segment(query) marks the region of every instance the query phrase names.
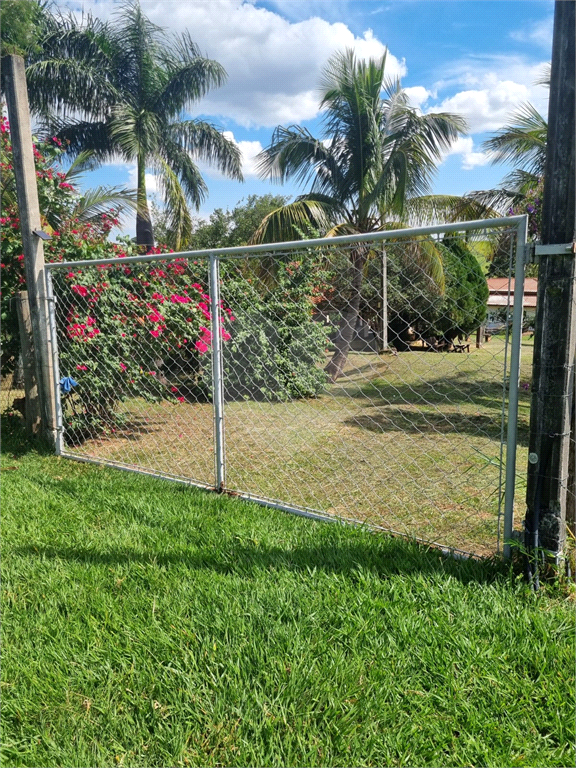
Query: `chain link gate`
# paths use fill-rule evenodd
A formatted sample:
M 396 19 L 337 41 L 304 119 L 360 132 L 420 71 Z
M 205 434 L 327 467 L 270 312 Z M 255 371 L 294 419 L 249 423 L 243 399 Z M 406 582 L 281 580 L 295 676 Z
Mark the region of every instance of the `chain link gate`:
M 528 397 L 519 386 L 526 217 L 510 218 L 215 251 L 48 265 L 53 296 L 51 320 L 58 388 L 59 452 L 64 456 L 152 474 L 234 494 L 299 514 L 362 523 L 462 552 L 486 555 L 505 549 L 512 535 L 516 465 L 526 467 Z M 488 290 L 475 255 L 496 241 L 509 255 L 510 275 L 515 274 L 514 302 L 510 281 L 501 332 L 485 342 L 475 327 L 483 323 Z M 531 349 L 524 344 L 522 378 L 530 378 Z M 518 397 L 521 401 L 518 452 L 516 448 Z

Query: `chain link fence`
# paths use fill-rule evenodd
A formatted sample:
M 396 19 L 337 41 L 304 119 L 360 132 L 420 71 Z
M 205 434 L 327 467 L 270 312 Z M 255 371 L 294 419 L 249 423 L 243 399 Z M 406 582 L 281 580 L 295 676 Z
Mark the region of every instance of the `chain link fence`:
M 56 372 L 59 386 L 60 450 L 63 455 L 168 477 L 236 494 L 297 512 L 358 522 L 465 552 L 488 556 L 502 548 L 509 397 L 514 421 L 518 411 L 518 440 L 509 456 L 508 478 L 526 466 L 531 349 L 529 336 L 522 339 L 522 370 L 514 369 L 510 330 L 511 300 L 490 329 L 486 314 L 488 291 L 480 261 L 498 239 L 514 261 L 516 250 L 516 221 L 498 226 L 474 224 L 347 238 L 193 254 L 50 266 L 54 296 L 52 321 L 58 349 Z

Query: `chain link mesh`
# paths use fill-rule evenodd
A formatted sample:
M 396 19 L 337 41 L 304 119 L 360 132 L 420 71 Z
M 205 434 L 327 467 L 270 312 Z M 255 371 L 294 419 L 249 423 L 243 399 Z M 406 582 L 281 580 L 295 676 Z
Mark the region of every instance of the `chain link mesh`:
M 504 308 L 502 328 L 487 341 L 483 330 L 488 290 L 477 260 L 462 239 L 421 237 L 366 244 L 296 248 L 238 258 L 219 256 L 219 285 L 210 287 L 208 260 L 181 258 L 53 270 L 65 455 L 97 460 L 215 487 L 214 401 L 223 402 L 225 490 L 262 500 L 363 523 L 482 556 L 496 552 L 501 524 L 508 345 L 508 311 Z M 531 346 L 525 339 L 520 397 L 518 467 L 526 464 Z M 221 341 L 222 359 L 213 362 L 214 333 Z M 222 372 L 222 391 L 215 391 L 214 365 Z M 480 254 L 486 233 L 470 249 Z

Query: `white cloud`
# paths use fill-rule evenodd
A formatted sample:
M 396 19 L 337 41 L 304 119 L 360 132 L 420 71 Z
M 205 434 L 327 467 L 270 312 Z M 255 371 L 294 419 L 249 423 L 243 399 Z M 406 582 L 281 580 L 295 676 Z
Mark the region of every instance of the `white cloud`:
M 515 40 L 538 45 L 550 52 L 552 48 L 553 30 L 553 15 L 548 18 L 533 24 L 527 29 L 526 28 L 512 32 L 510 36 Z
M 257 171 L 257 163 L 256 159 L 258 154 L 263 150 L 262 144 L 258 141 L 236 141 L 232 132 L 226 131 L 224 136 L 235 143 L 241 151 L 242 157 L 242 169 L 244 177 L 254 177 L 258 176 Z
M 546 114 L 548 93 L 545 88 L 534 84 L 541 74 L 543 63 L 529 64 L 517 57 L 500 56 L 485 60 L 472 59 L 454 64 L 446 74 L 446 78 L 436 84 L 437 91 L 465 87 L 426 111 L 433 112 L 449 111 L 459 114 L 466 118 L 470 133 L 477 133 L 496 130 L 506 124 L 511 114 L 523 102 L 530 101 L 544 114 Z
M 318 85 L 322 69 L 333 52 L 352 47 L 360 58 L 381 57 L 386 48 L 369 29 L 358 37 L 343 22 L 331 22 L 316 15 L 297 21 L 292 21 L 272 11 L 243 0 L 195 0 L 191 2 L 176 0 L 141 0 L 141 7 L 151 21 L 169 30 L 180 33 L 187 30 L 206 56 L 214 58 L 222 64 L 228 73 L 228 81 L 224 87 L 212 91 L 199 102 L 198 108 L 204 114 L 217 115 L 232 119 L 242 126 L 271 126 L 313 119 L 318 113 Z M 82 7 L 105 19 L 119 9 L 111 0 L 83 0 Z M 393 77 L 405 75 L 406 64 L 388 52 L 387 75 Z M 329 4 L 312 2 L 308 11 L 320 13 Z M 285 3 L 279 1 L 276 6 L 283 11 Z M 302 19 L 302 7 L 297 16 Z
M 421 108 L 434 94 L 423 86 L 406 87 L 404 90 L 409 99 L 410 105 L 415 108 Z
M 457 155 L 461 156 L 462 162 L 461 166 L 463 170 L 471 170 L 477 167 L 487 165 L 491 159 L 487 153 L 474 151 L 474 143 L 472 137 L 459 137 L 452 145 L 445 155 L 445 158 L 452 155 Z

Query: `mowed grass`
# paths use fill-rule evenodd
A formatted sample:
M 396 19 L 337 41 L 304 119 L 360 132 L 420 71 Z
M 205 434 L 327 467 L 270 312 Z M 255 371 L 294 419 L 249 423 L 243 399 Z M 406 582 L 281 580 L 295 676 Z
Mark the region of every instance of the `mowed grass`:
M 459 562 L 406 541 L 339 524 L 323 524 L 165 481 L 58 458 L 32 450 L 22 441 L 19 424 L 11 418 L 3 429 L 2 686 L 2 766 L 569 766 L 574 764 L 574 614 L 572 602 L 559 590 L 532 594 L 504 566 L 488 562 Z
M 503 337 L 495 337 L 481 349 L 465 354 L 437 354 L 415 351 L 393 355 L 350 353 L 344 376 L 314 398 L 285 402 L 231 401 L 225 405 L 226 488 L 343 518 L 369 522 L 373 525 L 476 554 L 491 555 L 497 551 L 499 518 L 500 448 L 505 347 Z M 73 454 L 108 460 L 214 485 L 213 416 L 211 403 L 148 403 L 140 399 L 123 403 L 129 428 L 67 449 Z M 521 482 L 526 468 L 532 341 L 525 337 L 522 352 L 523 366 L 520 396 L 518 464 Z M 519 485 L 518 524 L 523 515 L 522 496 L 525 486 Z

